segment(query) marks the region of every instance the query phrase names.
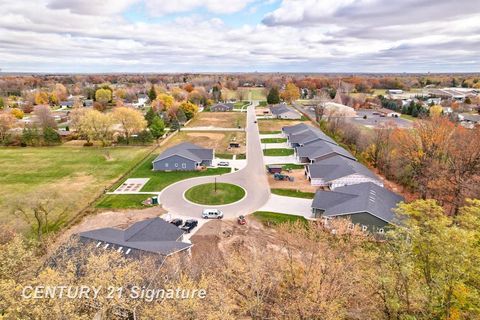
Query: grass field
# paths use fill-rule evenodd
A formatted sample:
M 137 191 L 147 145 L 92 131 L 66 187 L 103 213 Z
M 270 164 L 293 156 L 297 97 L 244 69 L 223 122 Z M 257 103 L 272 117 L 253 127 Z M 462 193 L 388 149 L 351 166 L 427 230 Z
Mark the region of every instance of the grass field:
M 194 119 L 190 121 L 187 125 L 187 127 L 207 127 L 212 126 L 222 128 L 232 128 L 245 127 L 246 121 L 246 113 L 242 112 L 203 112 L 196 115 Z
M 298 164 L 285 164 L 281 167 L 285 170 L 286 170 L 293 169 L 291 170 L 298 169 L 304 169 L 304 165 Z
M 277 149 L 269 149 L 263 150 L 264 155 L 267 156 L 287 156 L 295 154 L 293 149 L 279 148 Z
M 295 190 L 289 189 L 271 189 L 271 193 L 282 196 L 294 197 L 308 199 L 313 199 L 315 195 L 315 193 L 307 192 L 303 192 Z
M 262 130 L 258 133 L 263 134 L 279 134 L 283 132 L 280 130 L 276 131 Z
M 96 208 L 107 209 L 138 209 L 147 207 L 141 203 L 153 195 L 139 194 L 141 195 L 135 194 L 127 194 L 125 195 L 106 195 L 99 200 L 95 205 Z
M 123 174 L 146 156 L 151 147 L 125 147 L 103 148 L 93 147 L 89 148 L 71 145 L 63 145 L 62 146 L 35 148 L 0 148 L 1 159 L 0 174 L 0 222 L 12 221 L 8 208 L 10 203 L 15 199 L 53 190 L 61 194 L 60 198 L 55 200 L 61 203 L 67 202 L 69 206 L 67 220 L 81 208 L 85 206 Z
M 416 118 L 410 115 L 405 114 L 401 114 L 400 117 L 400 118 L 405 119 L 411 121 L 415 121 L 419 119 L 417 118 Z
M 261 139 L 261 143 L 280 143 L 287 142 L 287 139 L 285 138 L 263 138 L 265 139 Z
M 237 201 L 241 199 L 245 196 L 245 190 L 238 186 L 232 184 L 224 183 L 208 183 L 195 186 L 186 191 L 185 196 L 189 201 L 200 204 L 209 205 L 220 205 L 232 203 Z
M 257 100 L 266 100 L 267 90 L 264 88 L 239 87 L 237 90 L 232 90 L 225 88 L 222 89 L 222 98 L 227 100 L 231 99 L 244 100 L 250 100 L 248 99 Z
M 266 211 L 257 211 L 251 214 L 263 224 L 268 226 L 277 225 L 284 223 L 294 223 L 298 221 L 307 224 L 307 220 L 303 217 L 299 216 L 285 214 Z
M 240 111 L 244 107 L 250 104 L 249 103 L 248 101 L 239 101 L 234 103 L 234 109 L 240 109 Z
M 300 123 L 304 123 L 308 125 L 312 125 L 313 124 L 309 121 L 293 120 L 284 120 L 273 119 L 269 120 L 262 120 L 258 121 L 258 124 L 260 133 L 265 134 L 272 132 L 280 133 L 283 127 L 295 125 Z

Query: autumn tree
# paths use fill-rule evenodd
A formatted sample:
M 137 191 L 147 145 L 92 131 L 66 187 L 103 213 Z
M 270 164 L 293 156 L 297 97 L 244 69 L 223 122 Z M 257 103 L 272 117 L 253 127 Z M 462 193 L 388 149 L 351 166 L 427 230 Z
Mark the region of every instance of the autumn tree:
M 16 118 L 9 112 L 4 111 L 0 111 L 0 141 L 3 145 L 4 144 L 8 141 L 9 135 L 9 131 L 15 127 L 16 125 Z
M 286 102 L 291 103 L 294 101 L 299 99 L 300 97 L 300 92 L 299 88 L 293 83 L 291 82 L 287 84 L 285 90 L 283 90 L 281 94 L 281 98 L 285 100 Z
M 179 107 L 184 113 L 187 119 L 188 120 L 193 118 L 198 111 L 198 106 L 193 103 L 189 101 L 185 101 L 179 105 Z
M 38 105 L 34 107 L 34 111 L 33 112 L 35 116 L 35 118 L 37 122 L 42 129 L 49 127 L 53 128 L 57 128 L 57 124 L 50 108 L 48 105 Z
M 157 97 L 152 103 L 152 108 L 153 108 L 155 109 L 153 110 L 158 112 L 168 110 L 174 106 L 175 100 L 171 95 L 163 93 L 162 93 L 157 96 Z
M 107 146 L 112 141 L 114 120 L 110 113 L 105 114 L 93 109 L 80 109 L 72 111 L 72 127 L 82 136 L 87 140 L 87 144 L 96 140 L 101 141 L 103 146 Z
M 95 91 L 95 100 L 105 106 L 106 104 L 112 100 L 112 94 L 111 90 L 101 88 Z
M 113 117 L 120 125 L 124 134 L 127 144 L 129 144 L 130 138 L 132 134 L 140 132 L 144 130 L 147 126 L 147 122 L 139 111 L 132 108 L 124 107 L 116 107 L 113 112 Z
M 12 108 L 11 111 L 12 115 L 17 119 L 22 119 L 24 117 L 24 113 L 21 109 L 17 108 Z
M 49 103 L 49 97 L 48 93 L 42 91 L 38 91 L 35 95 L 35 104 L 38 105 L 44 105 Z
M 59 83 L 58 83 L 56 84 L 53 92 L 54 92 L 58 100 L 62 101 L 67 99 L 68 95 L 68 92 L 66 88 L 63 84 Z

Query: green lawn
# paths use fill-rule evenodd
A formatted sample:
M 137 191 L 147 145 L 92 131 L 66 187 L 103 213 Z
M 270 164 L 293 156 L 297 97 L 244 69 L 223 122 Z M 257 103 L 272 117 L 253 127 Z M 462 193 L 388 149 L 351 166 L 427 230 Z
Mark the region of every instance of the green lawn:
M 67 220 L 71 219 L 78 210 L 86 206 L 114 182 L 146 156 L 151 147 L 115 147 L 111 148 L 87 147 L 66 144 L 52 147 L 0 148 L 0 223 L 12 220 L 8 208 L 15 199 L 22 196 L 41 195 L 43 191 L 50 193 L 52 189 L 62 195 L 53 200 L 60 204 L 69 204 Z
M 241 199 L 245 196 L 245 190 L 238 186 L 232 184 L 224 183 L 208 183 L 193 187 L 186 191 L 185 196 L 189 201 L 200 204 L 209 205 L 220 205 L 232 203 L 237 201 Z
M 241 109 L 246 106 L 250 104 L 249 103 L 248 101 L 239 101 L 234 103 L 234 109 Z
M 303 217 L 299 216 L 265 211 L 257 211 L 252 214 L 255 218 L 256 218 L 263 224 L 268 226 L 272 226 L 278 225 L 284 223 L 294 223 L 298 221 L 307 224 L 307 220 Z
M 416 118 L 410 115 L 405 114 L 401 114 L 400 118 L 401 118 L 411 121 L 415 121 L 419 119 L 417 118 Z
M 264 155 L 267 156 L 287 156 L 295 154 L 293 149 L 281 148 L 275 148 L 273 149 L 269 149 L 263 150 Z
M 284 170 L 286 170 L 293 169 L 291 170 L 298 169 L 304 169 L 304 165 L 298 164 L 284 164 L 283 167 Z
M 237 154 L 236 159 L 238 160 L 242 159 L 246 159 L 246 154 L 244 153 L 240 154 Z
M 230 168 L 209 168 L 204 171 L 174 171 L 168 172 L 156 171 L 152 171 L 152 162 L 157 155 L 152 155 L 139 166 L 129 174 L 128 178 L 151 178 L 140 191 L 145 192 L 157 192 L 174 183 L 185 179 L 202 176 L 214 175 L 228 173 L 230 172 Z M 116 185 L 112 190 L 113 192 L 124 180 Z
M 260 131 L 260 134 L 279 134 L 283 132 L 281 131 L 266 131 L 262 130 L 264 131 Z
M 307 192 L 303 192 L 291 189 L 271 189 L 271 193 L 282 196 L 294 197 L 301 198 L 309 199 L 313 199 L 315 195 L 315 193 Z
M 153 195 L 140 194 L 114 195 L 109 194 L 103 197 L 95 204 L 96 208 L 109 209 L 126 209 L 145 208 L 146 206 L 142 204 L 142 202 Z
M 282 143 L 287 142 L 287 139 L 285 138 L 263 138 L 265 139 L 261 139 L 261 143 Z

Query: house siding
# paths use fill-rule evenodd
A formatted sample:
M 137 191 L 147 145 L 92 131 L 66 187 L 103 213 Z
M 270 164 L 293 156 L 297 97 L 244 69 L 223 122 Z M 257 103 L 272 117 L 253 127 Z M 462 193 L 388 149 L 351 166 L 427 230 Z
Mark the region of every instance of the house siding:
M 330 218 L 341 218 L 348 219 L 354 224 L 358 225 L 359 227 L 366 226 L 368 231 L 374 233 L 378 232 L 380 229 L 384 229 L 385 232 L 390 225 L 386 222 L 376 217 L 367 212 L 360 212 L 362 213 L 349 214 L 341 215 L 333 217 L 327 217 Z M 312 208 L 312 217 L 317 218 L 322 218 L 323 216 L 324 210 L 320 209 Z
M 171 156 L 153 163 L 153 170 L 156 171 L 193 171 L 197 169 L 197 164 L 195 161 L 176 155 Z M 212 161 L 204 161 L 209 163 Z

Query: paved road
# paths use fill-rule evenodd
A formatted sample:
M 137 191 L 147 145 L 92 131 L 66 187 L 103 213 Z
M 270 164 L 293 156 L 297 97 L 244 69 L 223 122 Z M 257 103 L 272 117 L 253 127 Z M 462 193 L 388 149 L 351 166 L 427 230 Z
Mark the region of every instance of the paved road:
M 259 138 L 259 134 L 258 125 L 254 123 L 255 119 L 255 107 L 258 102 L 248 106 L 246 131 L 247 133 L 247 165 L 242 169 L 237 172 L 216 176 L 218 182 L 225 182 L 235 184 L 241 186 L 247 191 L 247 195 L 240 201 L 232 204 L 220 206 L 211 206 L 199 205 L 191 203 L 184 198 L 184 192 L 195 185 L 214 182 L 215 176 L 201 177 L 184 180 L 174 184 L 164 189 L 160 196 L 160 202 L 165 209 L 173 214 L 185 216 L 190 216 L 201 217 L 202 210 L 207 207 L 215 207 L 221 209 L 227 218 L 235 217 L 241 214 L 248 214 L 253 212 L 264 205 L 268 200 L 270 196 L 270 190 L 265 170 L 263 159 L 263 154 Z

